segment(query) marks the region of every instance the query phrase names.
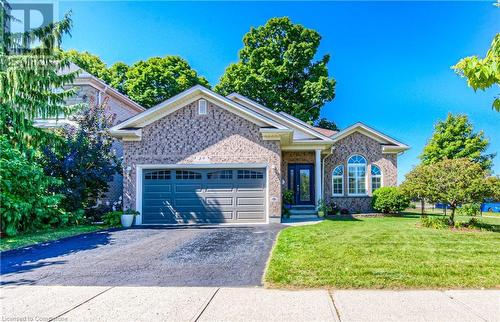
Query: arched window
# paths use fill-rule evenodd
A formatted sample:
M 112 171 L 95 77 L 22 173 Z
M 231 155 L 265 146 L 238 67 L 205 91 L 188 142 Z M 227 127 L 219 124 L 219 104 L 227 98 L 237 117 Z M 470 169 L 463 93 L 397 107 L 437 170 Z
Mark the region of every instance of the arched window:
M 343 194 L 343 185 L 344 169 L 344 165 L 340 165 L 336 167 L 335 168 L 332 173 L 332 192 L 333 196 L 342 196 Z
M 371 183 L 372 193 L 377 189 L 381 187 L 382 185 L 382 176 L 381 171 L 379 167 L 375 165 L 371 165 Z
M 348 159 L 348 195 L 366 195 L 366 159 L 360 155 L 354 155 Z

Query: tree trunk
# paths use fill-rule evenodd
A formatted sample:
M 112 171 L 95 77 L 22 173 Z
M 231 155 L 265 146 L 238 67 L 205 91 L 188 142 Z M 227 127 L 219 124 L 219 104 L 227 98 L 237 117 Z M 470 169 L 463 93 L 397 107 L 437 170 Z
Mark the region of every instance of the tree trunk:
M 424 198 L 421 198 L 421 215 L 422 217 L 425 216 L 425 210 L 424 212 L 425 206 L 425 202 Z
M 454 226 L 455 220 L 454 222 L 455 206 L 451 205 L 450 206 L 451 210 L 450 221 L 450 225 Z

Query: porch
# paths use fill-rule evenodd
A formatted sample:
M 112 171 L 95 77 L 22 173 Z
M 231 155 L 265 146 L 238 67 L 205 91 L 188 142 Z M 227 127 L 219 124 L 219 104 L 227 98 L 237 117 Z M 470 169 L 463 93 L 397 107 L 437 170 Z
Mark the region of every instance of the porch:
M 320 201 L 323 197 L 323 189 L 322 160 L 328 155 L 327 151 L 320 149 L 306 151 L 282 151 L 282 183 L 283 191 L 288 190 L 293 191 L 293 209 L 299 214 L 312 211 L 315 213 Z

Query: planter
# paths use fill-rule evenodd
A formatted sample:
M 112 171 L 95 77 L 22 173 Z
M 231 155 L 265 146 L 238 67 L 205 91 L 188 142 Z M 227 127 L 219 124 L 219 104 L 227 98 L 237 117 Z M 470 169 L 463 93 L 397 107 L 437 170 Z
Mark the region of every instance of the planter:
M 133 223 L 135 215 L 131 214 L 122 214 L 121 217 L 121 223 L 123 227 L 131 227 Z

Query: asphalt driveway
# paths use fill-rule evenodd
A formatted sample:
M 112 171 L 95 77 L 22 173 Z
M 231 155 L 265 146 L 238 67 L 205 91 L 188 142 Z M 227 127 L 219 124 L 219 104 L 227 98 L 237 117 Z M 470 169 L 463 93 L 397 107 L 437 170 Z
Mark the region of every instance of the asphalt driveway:
M 160 227 L 135 228 L 124 230 L 96 232 L 19 250 L 5 252 L 1 254 L 1 284 L 8 285 L 134 286 L 257 286 L 262 284 L 262 277 L 269 254 L 281 225 L 257 225 L 255 226 L 218 226 L 176 227 L 172 228 Z

